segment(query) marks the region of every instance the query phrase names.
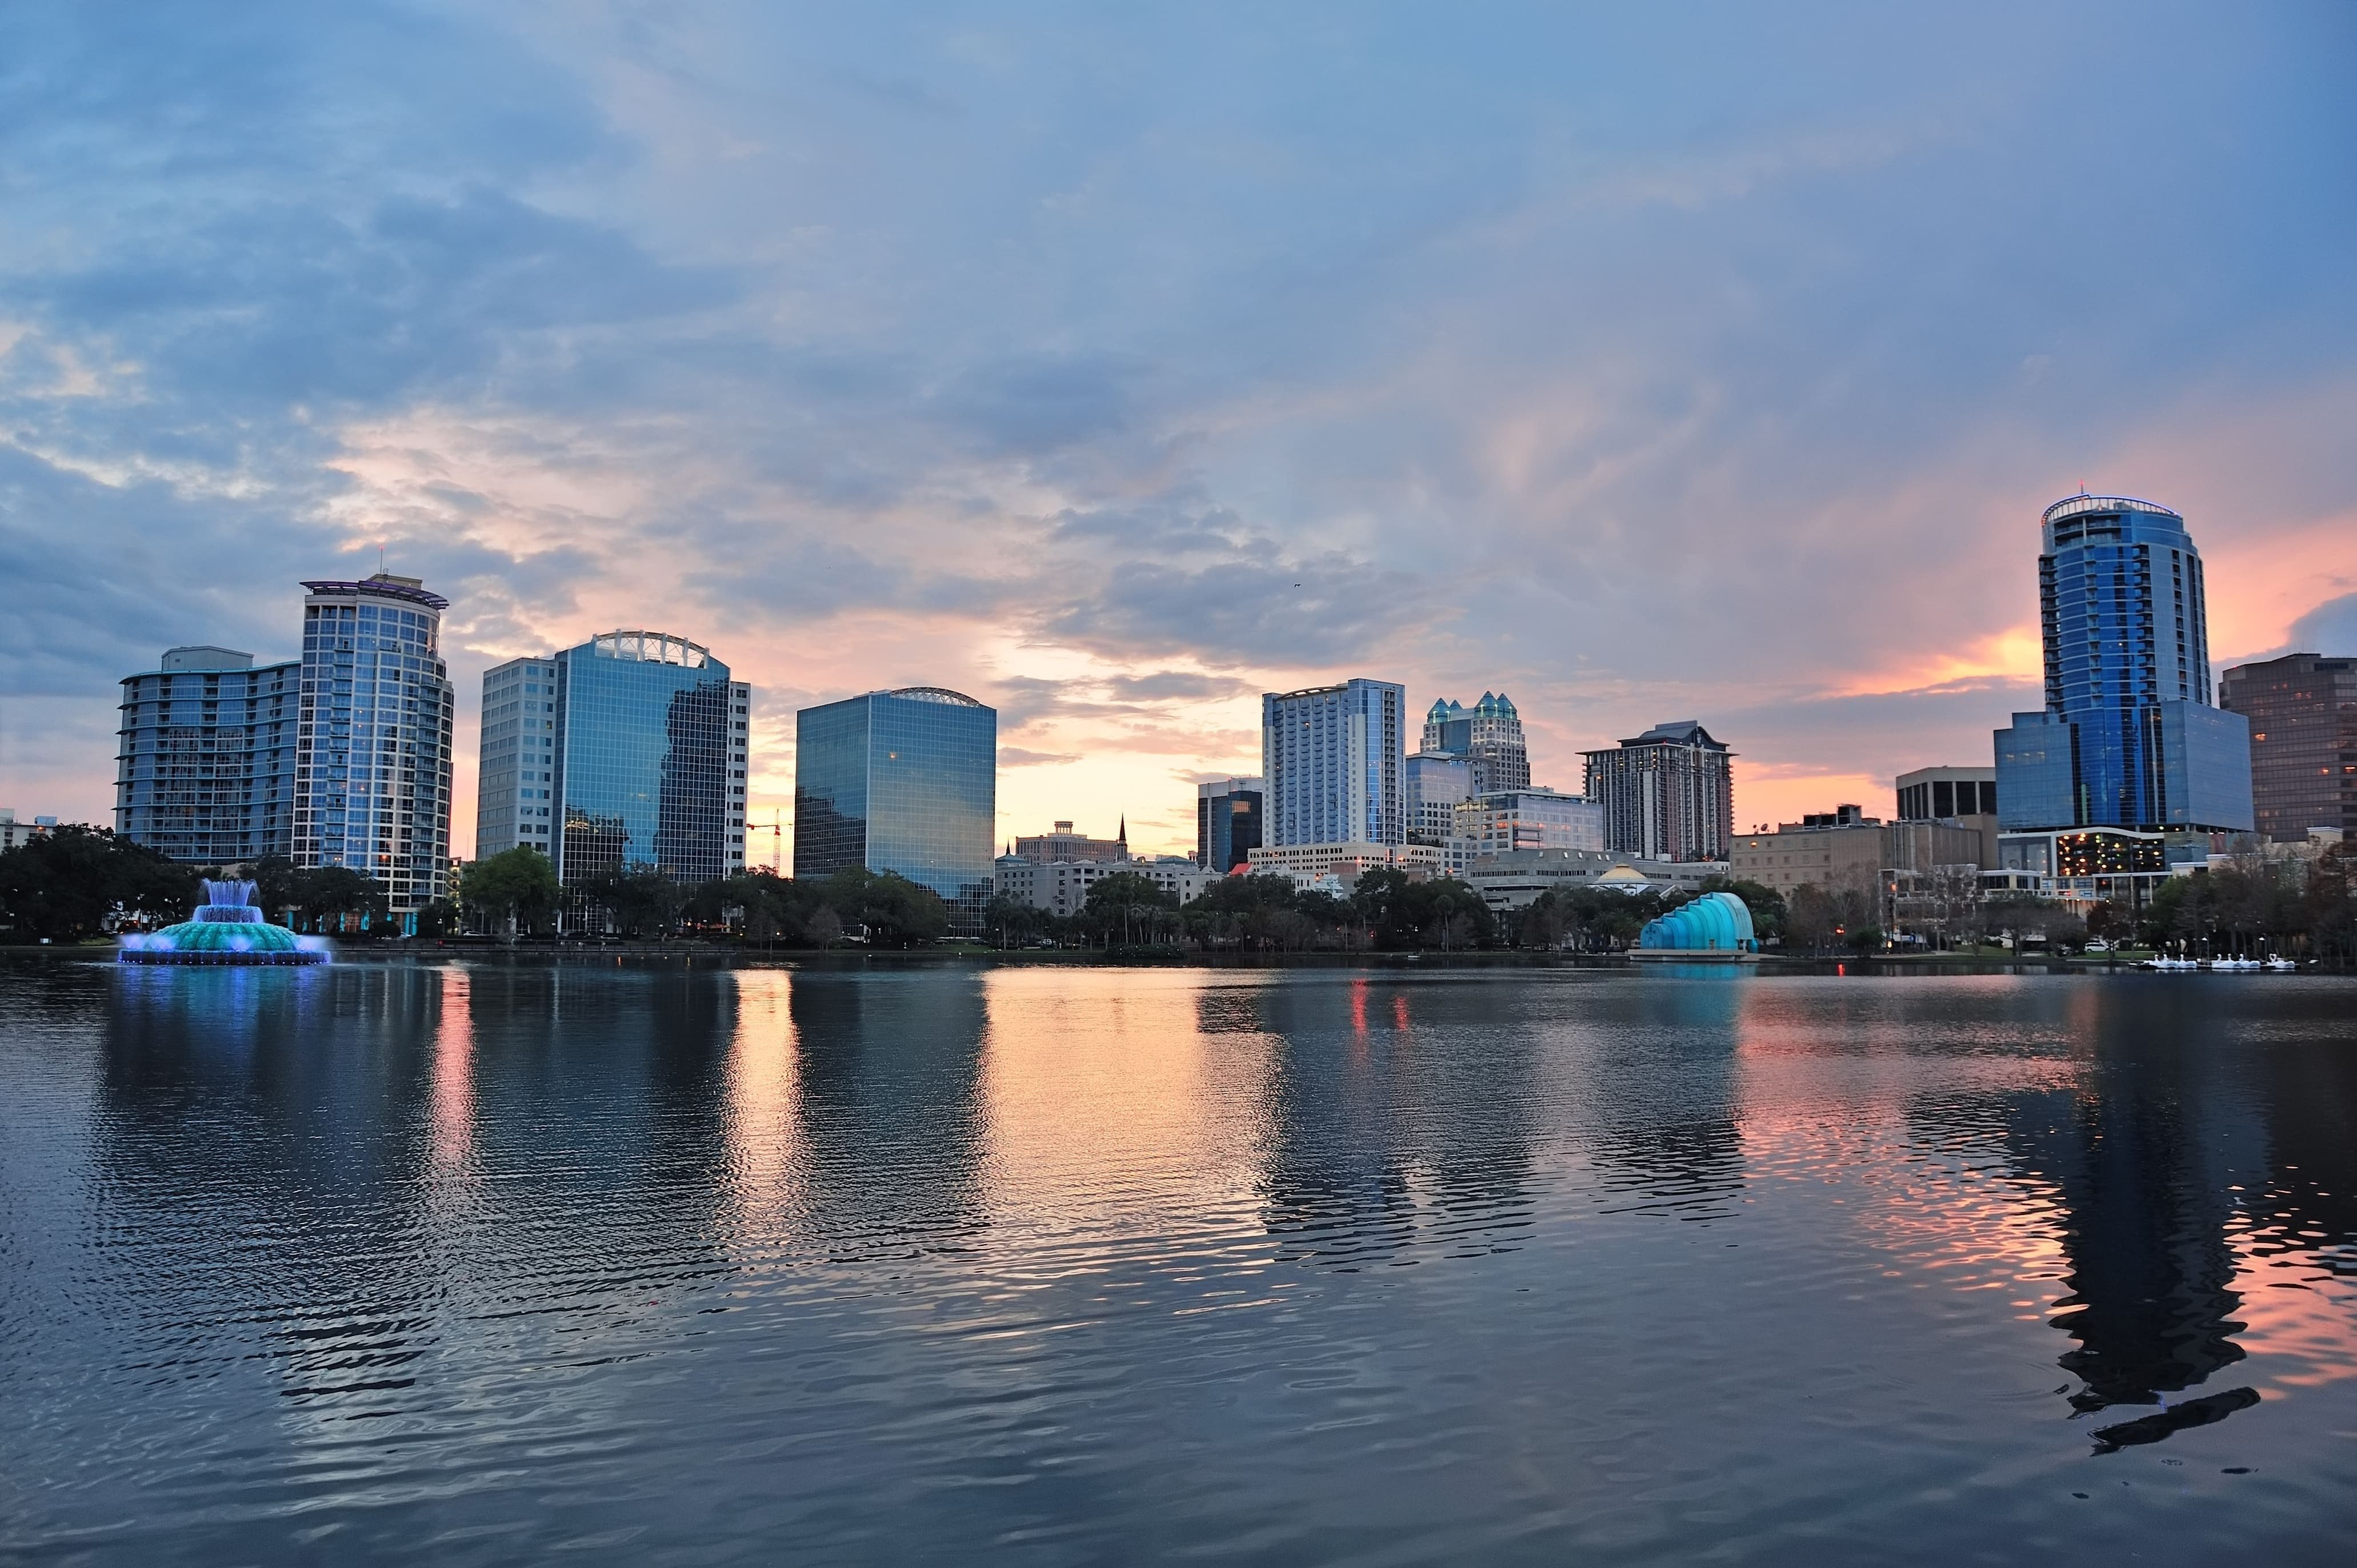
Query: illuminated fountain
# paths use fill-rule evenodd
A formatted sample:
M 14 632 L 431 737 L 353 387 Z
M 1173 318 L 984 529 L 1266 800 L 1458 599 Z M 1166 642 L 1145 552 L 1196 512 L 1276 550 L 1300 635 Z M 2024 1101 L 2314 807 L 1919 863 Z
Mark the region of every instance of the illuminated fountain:
M 266 921 L 263 910 L 253 903 L 256 886 L 253 881 L 203 881 L 207 901 L 193 911 L 190 919 L 154 933 L 124 935 L 118 955 L 122 962 L 160 965 L 225 966 L 289 966 L 328 962 L 328 951 L 325 939 L 302 936 Z

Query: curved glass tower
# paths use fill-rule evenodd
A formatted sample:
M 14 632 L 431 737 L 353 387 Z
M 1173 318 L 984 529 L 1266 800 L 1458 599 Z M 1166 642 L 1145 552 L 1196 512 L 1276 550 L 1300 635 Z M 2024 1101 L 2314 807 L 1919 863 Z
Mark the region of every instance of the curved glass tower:
M 404 918 L 447 893 L 454 691 L 438 648 L 439 618 L 448 602 L 414 578 L 381 572 L 361 581 L 307 581 L 297 735 L 294 762 L 293 860 L 299 868 L 346 867 L 368 875 L 384 889 L 392 913 Z
M 822 879 L 850 865 L 893 873 L 933 889 L 948 907 L 952 932 L 978 934 L 995 884 L 996 711 L 963 694 L 938 688 L 914 687 L 870 693 L 802 711 L 798 716 L 793 878 Z
M 2002 828 L 2250 829 L 2251 809 L 2248 725 L 2212 705 L 2201 562 L 2180 515 L 2147 500 L 2081 495 L 2056 503 L 2043 512 L 2040 576 L 2046 707 L 2040 714 L 2016 714 L 2012 728 L 1997 732 L 1998 807 Z

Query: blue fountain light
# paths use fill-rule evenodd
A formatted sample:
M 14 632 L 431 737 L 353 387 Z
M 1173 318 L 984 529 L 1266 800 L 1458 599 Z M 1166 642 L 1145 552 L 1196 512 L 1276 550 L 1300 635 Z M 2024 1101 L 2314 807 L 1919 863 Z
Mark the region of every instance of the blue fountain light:
M 266 921 L 263 910 L 253 903 L 256 886 L 252 881 L 204 881 L 206 902 L 194 910 L 189 920 L 151 934 L 127 934 L 121 939 L 118 961 L 127 963 L 199 966 L 296 966 L 328 962 L 328 946 L 321 939 L 302 937 Z

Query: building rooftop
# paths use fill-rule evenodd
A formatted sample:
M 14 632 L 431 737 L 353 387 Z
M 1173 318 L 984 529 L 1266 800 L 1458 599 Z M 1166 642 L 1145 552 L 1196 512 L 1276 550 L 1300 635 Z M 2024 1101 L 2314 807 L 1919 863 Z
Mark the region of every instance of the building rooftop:
M 2137 511 L 2168 517 L 2182 522 L 2182 517 L 2171 509 L 2143 499 L 2123 497 L 2093 496 L 2083 493 L 2054 503 L 2044 510 L 2041 521 L 2048 523 L 2083 513 L 2126 511 Z
M 619 630 L 596 635 L 589 640 L 594 657 L 652 663 L 662 663 L 694 669 L 704 667 L 712 660 L 709 650 L 690 640 L 660 632 L 640 629 Z
M 448 607 L 448 601 L 443 596 L 423 590 L 421 579 L 398 576 L 388 573 L 380 573 L 361 580 L 304 580 L 301 585 L 314 595 L 364 595 L 399 599 L 440 611 Z

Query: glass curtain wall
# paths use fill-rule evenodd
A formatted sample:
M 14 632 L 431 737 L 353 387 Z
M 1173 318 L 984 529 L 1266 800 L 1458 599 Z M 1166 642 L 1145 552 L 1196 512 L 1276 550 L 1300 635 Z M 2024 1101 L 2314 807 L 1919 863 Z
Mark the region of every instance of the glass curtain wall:
M 564 810 L 558 875 L 567 886 L 627 870 L 653 869 L 682 882 L 716 879 L 729 869 L 730 671 L 704 647 L 660 632 L 604 633 L 557 656 L 559 763 L 555 788 Z

